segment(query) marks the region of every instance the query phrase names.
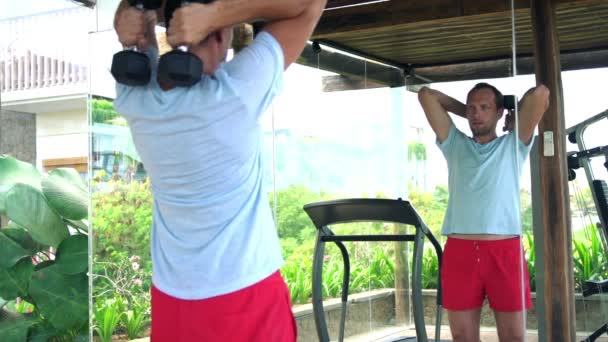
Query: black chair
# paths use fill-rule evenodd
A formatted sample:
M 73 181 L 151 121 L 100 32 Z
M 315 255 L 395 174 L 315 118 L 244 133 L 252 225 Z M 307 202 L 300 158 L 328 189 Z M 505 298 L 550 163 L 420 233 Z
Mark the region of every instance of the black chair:
M 319 341 L 328 342 L 329 336 L 323 308 L 322 290 L 323 292 L 322 277 L 323 260 L 326 242 L 334 242 L 340 250 L 344 260 L 344 270 L 341 299 L 342 308 L 339 335 L 339 341 L 343 341 L 346 316 L 350 270 L 350 263 L 347 249 L 342 242 L 347 241 L 414 241 L 412 276 L 412 299 L 416 337 L 416 341 L 428 341 L 424 319 L 421 284 L 423 249 L 425 237 L 431 242 L 437 254 L 440 271 L 441 267 L 442 253 L 441 246 L 408 201 L 384 199 L 344 199 L 320 202 L 305 205 L 304 209 L 318 230 L 314 253 L 312 295 L 314 317 Z M 410 225 L 415 227 L 415 234 L 389 235 L 335 235 L 328 225 L 358 221 L 378 221 L 398 223 Z M 440 276 L 438 273 L 437 306 L 437 314 L 435 330 L 435 340 L 439 341 L 441 323 L 442 301 Z

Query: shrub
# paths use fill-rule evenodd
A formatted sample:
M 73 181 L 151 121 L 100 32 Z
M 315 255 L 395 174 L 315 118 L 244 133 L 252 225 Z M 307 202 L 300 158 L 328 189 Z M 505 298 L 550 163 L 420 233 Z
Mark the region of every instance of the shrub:
M 88 228 L 85 220 L 88 216 L 88 193 L 80 175 L 73 169 L 56 169 L 43 176 L 30 164 L 22 162 L 8 156 L 0 156 L 0 215 L 5 215 L 10 221 L 7 226 L 0 229 L 0 297 L 12 301 L 15 312 L 4 310 L 7 301 L 0 298 L 0 334 L 4 341 L 44 340 L 58 341 L 65 338 L 86 339 L 88 318 Z

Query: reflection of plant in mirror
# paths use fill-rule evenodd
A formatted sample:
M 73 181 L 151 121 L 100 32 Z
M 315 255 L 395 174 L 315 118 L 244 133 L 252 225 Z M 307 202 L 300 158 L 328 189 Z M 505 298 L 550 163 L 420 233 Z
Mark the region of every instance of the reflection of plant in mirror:
M 86 339 L 88 318 L 88 279 L 86 274 L 88 262 L 88 228 L 85 220 L 88 216 L 88 195 L 86 187 L 79 174 L 74 169 L 56 169 L 43 176 L 32 165 L 8 156 L 0 155 L 0 215 L 10 220 L 0 231 L 0 297 L 5 299 L 0 307 L 0 334 L 5 342 L 31 340 L 60 340 L 66 338 Z M 14 312 L 7 310 L 6 300 L 10 301 L 20 297 Z M 26 302 L 32 304 L 28 309 Z
M 94 99 L 91 101 L 92 121 L 95 124 L 108 124 L 122 126 L 127 126 L 126 120 L 115 110 L 112 102 L 104 99 Z
M 598 231 L 593 225 L 589 225 L 584 230 L 583 238 L 580 237 L 573 241 L 573 250 L 574 274 L 576 290 L 581 291 L 586 280 L 599 280 L 608 278 L 608 258 L 600 240 Z
M 419 161 L 426 161 L 427 157 L 426 151 L 426 147 L 424 143 L 413 141 L 408 144 L 408 161 L 416 160 Z
M 534 239 L 533 235 L 530 231 L 526 231 L 523 235 L 524 235 L 523 241 L 524 245 L 524 249 L 529 271 L 530 288 L 532 292 L 536 291 L 535 263 L 535 252 Z

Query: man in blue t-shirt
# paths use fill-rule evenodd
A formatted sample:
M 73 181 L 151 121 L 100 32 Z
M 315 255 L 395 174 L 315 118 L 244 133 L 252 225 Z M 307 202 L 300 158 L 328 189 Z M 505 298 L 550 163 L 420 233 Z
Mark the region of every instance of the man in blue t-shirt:
M 479 341 L 481 308 L 486 297 L 495 315 L 500 341 L 523 341 L 525 332 L 524 311 L 532 306 L 531 302 L 527 267 L 521 242 L 521 227 L 519 209 L 519 182 L 524 162 L 531 148 L 534 130 L 548 106 L 549 91 L 543 84 L 531 89 L 524 95 L 519 107 L 519 126 L 517 130 L 513 129 L 513 117 L 507 117 L 507 134 L 497 137 L 496 126 L 504 111 L 503 96 L 496 88 L 486 83 L 479 83 L 468 93 L 466 105 L 438 91 L 423 87 L 419 93 L 419 99 L 428 120 L 437 137 L 437 143 L 448 163 L 448 174 L 449 200 L 442 231 L 447 237 L 441 273 L 444 306 L 448 311 L 449 322 L 454 341 Z M 467 118 L 472 134 L 471 138 L 456 128 L 448 112 Z
M 122 2 L 115 16 L 115 26 L 120 42 L 125 46 L 137 45 L 147 53 L 152 63 L 152 78 L 147 86 L 133 87 L 117 84 L 115 107 L 128 121 L 135 144 L 149 175 L 154 201 L 151 246 L 153 269 L 151 341 L 295 341 L 296 333 L 288 290 L 278 271 L 284 263 L 264 184 L 261 117 L 280 90 L 284 71 L 300 55 L 326 4 L 326 0 L 218 0 L 209 4 L 192 3 L 169 13 L 167 40 L 174 47 L 184 45 L 204 63 L 204 74 L 201 81 L 189 88 L 177 88 L 157 80 L 158 49 L 154 32 L 156 13 L 143 13 Z M 260 19 L 267 21 L 261 33 L 229 62 L 225 62 L 233 25 Z

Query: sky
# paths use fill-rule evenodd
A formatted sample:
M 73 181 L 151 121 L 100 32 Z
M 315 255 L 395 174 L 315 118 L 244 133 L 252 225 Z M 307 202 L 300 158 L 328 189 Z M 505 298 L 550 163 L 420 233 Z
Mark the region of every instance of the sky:
M 2 0 L 0 3 L 0 20 L 4 20 L 4 19 L 29 15 L 47 12 L 62 9 L 76 7 L 80 5 L 68 0 Z

